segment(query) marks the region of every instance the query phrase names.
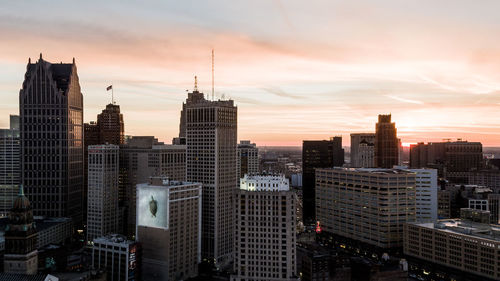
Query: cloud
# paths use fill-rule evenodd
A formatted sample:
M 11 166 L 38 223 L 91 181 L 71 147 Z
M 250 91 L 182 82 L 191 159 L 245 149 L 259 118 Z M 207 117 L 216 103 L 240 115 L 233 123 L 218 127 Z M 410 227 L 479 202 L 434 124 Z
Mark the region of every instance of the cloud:
M 407 99 L 402 97 L 391 95 L 386 95 L 384 96 L 394 100 L 406 103 L 419 104 L 421 105 L 424 104 L 422 101 Z

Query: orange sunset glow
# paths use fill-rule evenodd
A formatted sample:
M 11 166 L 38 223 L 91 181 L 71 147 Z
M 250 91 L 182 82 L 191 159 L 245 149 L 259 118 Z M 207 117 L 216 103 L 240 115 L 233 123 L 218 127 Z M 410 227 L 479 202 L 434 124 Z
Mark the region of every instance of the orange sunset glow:
M 207 94 L 211 93 L 211 50 L 215 49 L 215 96 L 233 99 L 238 107 L 238 139 L 249 139 L 261 146 L 300 146 L 303 139 L 325 139 L 331 136 L 343 135 L 344 145 L 349 145 L 349 133 L 374 132 L 378 114 L 391 113 L 404 147 L 414 143 L 460 138 L 471 141 L 481 141 L 484 146 L 500 146 L 500 26 L 498 1 L 482 1 L 479 9 L 476 1 L 251 1 L 240 3 L 221 1 L 207 2 L 181 1 L 122 2 L 116 1 L 84 1 L 76 8 L 68 1 L 34 2 L 16 2 L 0 9 L 0 91 L 2 95 L 0 127 L 8 127 L 8 114 L 18 114 L 18 95 L 29 58 L 37 59 L 40 53 L 50 62 L 68 62 L 75 58 L 85 103 L 84 122 L 92 121 L 111 99 L 105 87 L 113 84 L 115 98 L 124 115 L 126 135 L 153 135 L 168 143 L 178 134 L 181 106 L 197 75 L 200 90 Z

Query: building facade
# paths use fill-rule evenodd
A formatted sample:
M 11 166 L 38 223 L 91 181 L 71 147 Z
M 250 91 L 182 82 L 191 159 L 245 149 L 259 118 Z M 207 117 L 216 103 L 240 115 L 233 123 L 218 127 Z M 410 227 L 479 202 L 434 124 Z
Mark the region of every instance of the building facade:
M 169 180 L 163 177 L 152 177 L 149 183 L 137 185 L 137 239 L 143 247 L 143 280 L 184 280 L 198 276 L 198 265 L 201 261 L 201 231 L 202 189 L 201 184 Z
M 87 241 L 91 241 L 97 238 L 113 233 L 117 233 L 118 229 L 119 212 L 118 197 L 119 163 L 119 146 L 111 144 L 105 145 L 92 145 L 88 147 L 88 198 L 87 221 Z
M 141 280 L 141 245 L 133 241 L 127 240 L 125 236 L 115 234 L 111 234 L 106 236 L 97 238 L 93 240 L 92 255 L 92 268 L 105 270 L 106 274 L 106 280 L 111 281 L 129 281 Z
M 439 175 L 444 177 L 448 180 L 455 183 L 471 183 L 470 180 L 477 177 L 477 182 L 482 179 L 479 171 L 484 167 L 482 151 L 482 144 L 479 142 L 470 142 L 459 140 L 455 141 L 451 141 L 425 144 L 421 143 L 410 146 L 410 168 L 437 168 L 439 171 Z
M 370 168 L 375 167 L 375 161 L 374 157 L 375 151 L 375 133 L 355 133 L 350 135 L 351 139 L 350 154 L 350 161 L 351 167 L 357 167 Z
M 0 129 L 0 217 L 8 215 L 19 190 L 19 185 L 21 182 L 21 169 L 20 146 L 19 116 L 15 115 L 10 115 L 10 129 Z
M 332 169 L 316 169 L 317 200 L 316 207 L 318 220 L 324 232 L 340 236 L 375 246 L 379 248 L 393 248 L 402 247 L 403 239 L 403 225 L 407 222 L 416 221 L 416 174 L 411 172 L 397 169 L 370 169 L 334 168 Z
M 9 223 L 6 228 L 5 235 L 4 272 L 27 275 L 32 275 L 37 273 L 38 267 L 37 236 L 37 231 L 36 226 L 33 220 L 33 212 L 28 198 L 24 195 L 23 186 L 21 185 L 18 195 L 9 214 Z
M 500 229 L 486 224 L 475 223 L 458 219 L 451 220 L 441 220 L 435 223 L 409 223 L 405 225 L 404 253 L 410 257 L 410 266 L 417 274 L 425 272 L 422 276 L 428 276 L 430 280 L 500 280 L 500 274 L 500 254 L 498 250 L 500 246 Z
M 437 182 L 438 178 L 438 174 L 436 169 L 409 169 L 405 166 L 395 166 L 394 168 L 402 169 L 416 174 L 416 222 L 432 222 L 438 219 L 438 184 Z
M 378 115 L 378 123 L 376 123 L 375 144 L 375 166 L 381 168 L 391 168 L 395 165 L 399 165 L 399 157 L 400 143 L 397 137 L 397 130 L 394 122 L 391 122 L 391 115 Z
M 252 142 L 245 140 L 241 140 L 237 147 L 238 149 L 237 159 L 238 175 L 238 181 L 246 174 L 251 175 L 255 175 L 259 173 L 259 164 L 258 149 L 255 143 L 250 143 Z
M 234 253 L 235 251 L 234 270 L 235 274 L 231 276 L 231 280 L 237 281 L 246 280 L 298 280 L 296 266 L 296 227 L 295 223 L 296 201 L 294 194 L 289 188 L 288 180 L 283 176 L 245 176 L 241 179 L 240 187 L 236 192 L 236 197 L 234 201 L 235 234 Z
M 125 144 L 120 146 L 120 165 L 119 196 L 119 205 L 125 209 L 125 215 L 123 228 L 128 237 L 134 236 L 136 229 L 136 185 L 149 182 L 150 176 L 163 176 L 167 177 L 171 180 L 186 181 L 186 145 L 166 145 L 155 138 L 151 136 L 134 136 L 128 140 Z
M 232 260 L 233 248 L 233 207 L 232 200 L 237 184 L 237 108 L 232 100 L 226 100 L 210 101 L 205 99 L 203 93 L 199 92 L 195 84 L 194 92 L 188 94 L 188 97 L 181 113 L 181 120 L 185 120 L 185 132 L 187 147 L 186 155 L 187 175 L 187 181 L 203 183 L 202 239 L 202 256 L 222 266 L 229 264 Z
M 302 152 L 303 181 L 302 185 L 303 191 L 303 218 L 305 224 L 314 224 L 316 220 L 316 213 L 315 202 L 316 198 L 315 175 L 315 168 L 322 168 L 341 167 L 344 163 L 344 151 L 342 148 L 342 141 L 341 137 L 332 137 L 329 141 L 325 140 L 319 141 L 303 141 Z
M 76 225 L 81 225 L 83 216 L 84 152 L 83 145 L 83 98 L 80 87 L 75 61 L 68 64 L 59 63 L 53 64 L 42 59 L 42 55 L 36 63 L 28 62 L 25 78 L 19 95 L 20 109 L 20 124 L 22 175 L 22 181 L 32 205 L 34 214 L 53 217 L 72 217 Z

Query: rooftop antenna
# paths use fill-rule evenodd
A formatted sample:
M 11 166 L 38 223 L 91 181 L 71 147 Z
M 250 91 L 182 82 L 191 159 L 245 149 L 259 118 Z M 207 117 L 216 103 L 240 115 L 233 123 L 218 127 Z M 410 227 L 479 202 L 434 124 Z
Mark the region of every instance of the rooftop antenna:
M 214 99 L 214 49 L 212 49 L 212 102 Z
M 197 76 L 195 76 L 194 88 L 194 92 L 198 92 L 198 89 Z

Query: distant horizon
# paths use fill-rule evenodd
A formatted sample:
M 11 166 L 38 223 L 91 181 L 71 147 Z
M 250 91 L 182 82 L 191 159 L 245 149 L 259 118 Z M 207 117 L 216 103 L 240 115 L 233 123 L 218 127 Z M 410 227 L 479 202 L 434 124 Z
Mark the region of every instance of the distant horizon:
M 403 143 L 431 142 L 459 138 L 470 141 L 478 141 L 487 147 L 500 146 L 500 39 L 499 2 L 486 0 L 479 5 L 473 1 L 463 1 L 459 6 L 452 0 L 407 2 L 392 0 L 371 2 L 361 1 L 255 1 L 244 3 L 231 3 L 216 1 L 197 3 L 178 2 L 150 1 L 147 6 L 142 3 L 88 0 L 77 4 L 64 1 L 36 1 L 11 3 L 0 8 L 0 35 L 3 39 L 0 49 L 0 91 L 3 101 L 0 105 L 0 127 L 8 127 L 8 114 L 18 114 L 19 90 L 22 86 L 28 58 L 35 62 L 41 52 L 44 59 L 53 63 L 70 62 L 75 58 L 84 99 L 84 122 L 92 121 L 112 99 L 106 87 L 113 84 L 115 99 L 124 114 L 125 133 L 131 135 L 153 135 L 168 144 L 178 133 L 180 112 L 187 90 L 192 91 L 196 74 L 200 91 L 210 94 L 212 87 L 212 66 L 211 49 L 215 50 L 215 97 L 233 98 L 238 107 L 238 138 L 248 140 L 263 146 L 300 146 L 303 139 L 327 139 L 331 136 L 342 135 L 344 145 L 349 145 L 349 133 L 374 132 L 378 114 L 391 114 Z

